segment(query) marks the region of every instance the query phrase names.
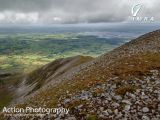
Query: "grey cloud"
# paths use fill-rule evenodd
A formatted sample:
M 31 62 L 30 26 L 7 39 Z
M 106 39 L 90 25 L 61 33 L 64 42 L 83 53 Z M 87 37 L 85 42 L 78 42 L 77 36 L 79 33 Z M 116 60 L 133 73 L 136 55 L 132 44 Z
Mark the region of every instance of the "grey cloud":
M 0 0 L 0 10 L 3 11 L 8 10 L 21 11 L 25 12 L 38 11 L 47 10 L 51 7 L 52 7 L 51 1 L 53 0 Z
M 142 11 L 141 10 L 141 15 L 150 16 L 154 16 L 158 18 L 159 18 L 158 10 L 159 11 L 160 10 L 159 6 L 160 2 L 157 0 L 149 1 L 151 0 L 136 0 L 132 1 L 128 0 L 0 0 L 0 22 L 14 22 L 21 23 L 19 22 L 26 23 L 34 22 L 37 23 L 73 23 L 86 22 L 90 23 L 105 22 L 117 22 L 126 21 L 127 19 L 131 14 L 131 9 L 132 5 L 138 3 L 142 3 L 144 4 L 146 8 Z

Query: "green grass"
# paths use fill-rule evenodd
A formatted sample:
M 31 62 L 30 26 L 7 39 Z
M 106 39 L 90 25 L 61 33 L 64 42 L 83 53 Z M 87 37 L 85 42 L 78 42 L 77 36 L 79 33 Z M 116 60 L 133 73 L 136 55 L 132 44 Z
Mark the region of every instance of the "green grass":
M 97 120 L 97 116 L 95 115 L 91 115 L 86 119 L 89 120 Z
M 2 110 L 4 106 L 6 106 L 11 102 L 12 98 L 12 96 L 6 89 L 0 88 L 0 110 Z
M 4 109 L 2 108 L 6 106 L 6 108 L 13 99 L 15 97 L 13 93 L 14 93 L 14 88 L 18 88 L 16 87 L 21 83 L 20 81 L 22 80 L 23 76 L 22 74 L 8 74 L 4 75 L 1 75 L 0 78 L 0 110 Z
M 38 68 L 38 67 L 43 65 L 51 61 L 53 61 L 53 59 L 49 58 L 45 57 L 47 56 L 33 55 L 13 55 L 9 56 L 5 55 L 0 55 L 0 69 L 7 72 L 17 71 L 17 72 L 19 71 L 20 73 L 23 69 L 23 71 L 28 71 L 28 72 L 33 70 L 34 69 Z

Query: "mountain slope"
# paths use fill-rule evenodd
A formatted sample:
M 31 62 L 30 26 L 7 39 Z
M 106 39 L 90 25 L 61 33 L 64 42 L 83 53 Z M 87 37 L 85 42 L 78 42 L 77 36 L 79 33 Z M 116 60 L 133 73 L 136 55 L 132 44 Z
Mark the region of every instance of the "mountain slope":
M 15 90 L 17 89 L 18 85 L 20 82 L 20 81 L 23 77 L 24 76 L 19 73 L 10 73 L 0 72 L 0 110 L 5 106 L 9 105 L 9 104 L 12 100 L 14 98 Z
M 24 97 L 30 94 L 39 89 L 51 81 L 51 79 L 55 79 L 63 74 L 67 71 L 85 62 L 90 61 L 94 58 L 87 56 L 74 56 L 76 57 L 72 57 L 66 58 L 58 59 L 32 72 L 24 77 L 21 83 L 22 84 L 19 84 L 18 88 L 15 92 L 15 96 L 19 99 L 16 99 L 16 102 L 19 102 L 23 100 Z M 54 80 L 52 80 L 53 83 Z M 22 97 L 22 100 L 21 99 Z
M 29 106 L 54 107 L 52 106 L 65 107 L 70 108 L 70 113 L 67 115 L 62 115 L 56 116 L 57 118 L 76 119 L 87 119 L 92 120 L 97 119 L 102 120 L 111 119 L 115 120 L 124 119 L 141 119 L 148 120 L 151 118 L 156 119 L 160 119 L 160 103 L 159 105 L 160 97 L 160 35 L 160 31 L 159 30 L 152 32 L 148 33 L 130 42 L 125 44 L 118 48 L 95 59 L 77 66 L 70 69 L 65 69 L 60 70 L 59 75 L 55 77 L 56 74 L 55 69 L 51 64 L 46 65 L 44 70 L 43 68 L 38 70 L 38 74 L 42 74 L 43 78 L 39 81 L 48 81 L 41 86 L 39 90 L 33 91 L 22 100 L 22 104 L 18 104 L 18 106 Z M 39 77 L 37 73 L 33 73 L 30 78 L 31 82 L 38 81 Z M 48 69 L 51 69 L 52 73 L 46 78 Z M 66 70 L 63 74 L 62 70 Z M 59 68 L 64 67 L 62 66 L 58 66 Z

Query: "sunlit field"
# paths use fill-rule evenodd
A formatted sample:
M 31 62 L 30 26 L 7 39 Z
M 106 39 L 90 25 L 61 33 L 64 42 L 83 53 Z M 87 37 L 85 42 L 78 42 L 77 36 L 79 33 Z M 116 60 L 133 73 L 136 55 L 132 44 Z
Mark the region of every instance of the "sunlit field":
M 126 41 L 126 39 L 122 39 L 120 38 L 116 40 L 117 39 L 111 38 L 102 38 L 91 35 L 75 34 L 71 33 L 59 34 L 40 34 L 36 33 L 34 34 L 30 33 L 26 34 L 16 33 L 18 34 L 1 34 L 0 37 L 0 69 L 4 71 L 10 72 L 15 71 L 22 71 L 28 72 L 54 60 L 60 58 L 68 57 L 78 55 L 92 56 L 95 57 L 108 51 L 109 51 L 118 46 Z

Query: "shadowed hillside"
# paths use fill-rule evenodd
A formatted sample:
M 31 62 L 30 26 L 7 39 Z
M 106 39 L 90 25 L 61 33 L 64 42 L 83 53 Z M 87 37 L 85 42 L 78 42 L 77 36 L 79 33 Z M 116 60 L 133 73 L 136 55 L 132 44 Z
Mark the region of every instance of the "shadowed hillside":
M 74 56 L 76 57 L 72 57 L 66 58 L 58 59 L 32 72 L 24 77 L 21 84 L 19 84 L 19 86 L 15 93 L 18 98 L 20 97 L 21 98 L 25 97 L 25 96 L 35 92 L 35 91 L 39 89 L 47 84 L 50 84 L 51 81 L 54 82 L 52 81 L 57 82 L 52 79 L 55 79 L 64 74 L 71 69 L 83 63 L 93 60 L 93 58 L 88 56 Z

